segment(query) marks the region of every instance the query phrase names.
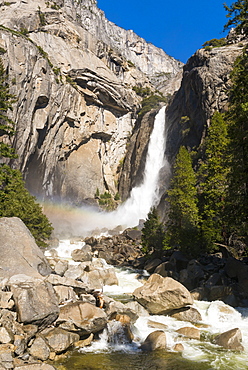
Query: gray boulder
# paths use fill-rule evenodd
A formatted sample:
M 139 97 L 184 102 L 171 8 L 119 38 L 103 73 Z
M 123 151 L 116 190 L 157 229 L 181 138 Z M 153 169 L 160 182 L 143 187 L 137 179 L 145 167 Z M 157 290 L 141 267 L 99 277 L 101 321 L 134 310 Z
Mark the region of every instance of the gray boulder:
M 92 261 L 92 250 L 91 246 L 86 244 L 80 249 L 75 249 L 71 254 L 72 259 L 77 262 Z
M 59 312 L 58 300 L 52 285 L 42 279 L 33 278 L 23 274 L 13 276 L 8 280 L 7 284 L 13 294 L 13 298 L 18 316 L 18 321 L 27 324 L 36 324 L 41 327 L 45 327 L 55 321 L 58 316 Z
M 5 218 L 0 218 L 0 241 L 1 239 L 0 248 L 0 279 L 7 278 L 17 274 L 25 274 L 29 276 L 40 278 L 42 276 L 48 275 L 52 272 L 50 266 L 46 258 L 40 248 L 36 245 L 35 240 L 25 225 L 20 219 L 15 217 L 9 218 L 3 217 Z
M 152 314 L 166 314 L 175 309 L 178 309 L 193 304 L 193 299 L 192 299 L 189 291 L 181 284 L 175 280 L 169 277 L 164 278 L 157 274 L 152 274 L 143 286 L 136 289 L 133 294 L 134 298 L 142 305 Z

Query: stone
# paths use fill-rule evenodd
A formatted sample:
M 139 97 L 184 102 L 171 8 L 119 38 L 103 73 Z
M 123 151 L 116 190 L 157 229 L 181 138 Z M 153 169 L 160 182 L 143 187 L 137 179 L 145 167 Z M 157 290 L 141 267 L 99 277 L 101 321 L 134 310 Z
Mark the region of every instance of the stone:
M 158 330 L 149 334 L 141 346 L 141 350 L 144 351 L 148 352 L 160 349 L 166 349 L 167 342 L 166 341 L 166 335 L 163 330 Z
M 13 344 L 0 344 L 0 364 L 2 364 L 5 370 L 6 369 L 13 369 L 13 360 L 14 348 Z
M 151 320 L 148 320 L 147 323 L 148 327 L 153 328 L 160 329 L 164 330 L 168 328 L 169 327 L 165 324 Z
M 126 307 L 131 309 L 132 311 L 136 312 L 138 316 L 149 316 L 149 314 L 147 310 L 141 305 L 136 301 L 131 301 L 125 304 Z
M 209 290 L 209 299 L 210 301 L 223 300 L 229 296 L 232 295 L 233 291 L 232 287 L 228 286 L 225 286 L 222 285 L 218 286 L 212 286 Z
M 51 268 L 46 258 L 39 247 L 36 245 L 35 240 L 26 226 L 19 218 L 15 217 L 10 218 L 4 217 L 0 219 L 0 238 L 1 242 L 0 247 L 0 279 L 7 279 L 18 274 L 24 274 L 31 277 L 40 278 L 51 273 Z
M 241 343 L 242 339 L 242 335 L 240 330 L 239 328 L 235 328 L 216 336 L 214 339 L 214 343 L 227 349 L 228 349 L 236 351 L 243 351 L 244 349 L 243 345 Z
M 178 320 L 191 322 L 193 323 L 197 323 L 203 320 L 202 319 L 200 312 L 195 308 L 193 307 L 185 307 L 177 310 L 173 310 L 170 314 L 170 316 Z
M 0 291 L 0 308 L 3 308 L 12 309 L 14 305 L 14 302 L 12 298 L 13 295 L 12 292 L 8 292 Z
M 11 288 L 12 293 L 18 315 L 18 321 L 27 324 L 31 323 L 36 324 L 43 327 L 48 325 L 55 321 L 59 314 L 59 310 L 58 301 L 54 289 L 50 283 L 36 278 L 32 278 L 23 274 L 24 275 L 14 275 L 8 280 L 8 284 Z
M 75 348 L 82 348 L 90 345 L 91 344 L 94 337 L 94 335 L 92 332 L 86 339 L 82 339 L 78 341 L 73 344 Z
M 45 339 L 52 351 L 53 351 L 57 354 L 63 352 L 71 347 L 74 343 L 79 341 L 80 337 L 77 333 L 72 333 L 64 330 L 60 328 L 52 328 L 54 329 L 49 329 L 42 333 Z
M 161 259 L 155 258 L 157 259 L 153 259 L 153 260 L 148 262 L 144 267 L 144 269 L 150 273 L 153 273 L 154 271 L 161 263 L 162 262 Z
M 192 327 L 184 327 L 177 330 L 176 331 L 177 333 L 186 337 L 192 339 L 200 340 L 200 330 L 196 328 Z
M 11 331 L 6 328 L 7 327 L 2 326 L 1 328 L 0 326 L 0 343 L 1 343 L 5 344 L 10 343 L 14 341 L 14 335 Z
M 62 277 L 58 275 L 52 274 L 45 279 L 45 280 L 54 286 L 59 285 L 70 287 L 71 287 L 76 291 L 79 293 L 87 293 L 89 289 L 88 285 L 80 281 L 71 278 L 67 278 L 64 276 Z
M 14 335 L 14 343 L 13 341 L 14 347 L 14 351 L 17 356 L 19 356 L 23 355 L 26 349 L 26 341 L 23 335 Z
M 185 349 L 184 348 L 183 344 L 179 343 L 177 343 L 171 348 L 175 351 L 177 352 L 181 352 Z
M 55 285 L 54 288 L 56 295 L 57 295 L 59 304 L 65 303 L 68 301 L 75 301 L 77 300 L 77 296 L 72 287 L 60 285 Z
M 29 352 L 31 356 L 35 359 L 41 360 L 44 361 L 48 360 L 50 355 L 50 349 L 48 345 L 45 340 L 41 337 L 36 337 L 38 338 L 35 338 L 32 344 L 29 349 Z
M 207 288 L 203 287 L 198 287 L 196 288 L 191 291 L 190 290 L 191 296 L 193 299 L 194 300 L 209 300 L 209 290 Z
M 137 288 L 133 293 L 134 298 L 142 305 L 152 314 L 166 314 L 175 309 L 181 308 L 190 305 L 194 303 L 191 297 L 190 292 L 181 284 L 173 279 L 169 277 L 164 278 L 157 274 L 152 274 L 149 278 L 145 284 L 141 287 Z
M 105 307 L 106 305 L 105 311 L 108 316 L 109 319 L 111 320 L 115 318 L 117 314 L 118 315 L 122 315 L 129 316 L 131 320 L 132 324 L 133 323 L 138 319 L 138 315 L 137 312 L 130 308 L 126 305 L 118 301 L 117 301 L 110 299 L 105 299 Z
M 54 272 L 59 275 L 61 276 L 65 276 L 64 275 L 68 268 L 68 261 L 64 260 L 60 260 L 55 264 L 54 268 Z
M 167 261 L 168 262 L 164 262 L 157 266 L 154 272 L 162 276 L 163 277 L 173 277 L 175 274 L 175 267 L 171 262 Z
M 107 322 L 107 316 L 105 312 L 101 309 L 89 303 L 77 301 L 78 302 L 70 303 L 61 307 L 60 312 L 57 323 L 68 322 L 74 324 L 77 329 L 81 332 L 79 333 L 85 334 L 96 333 L 100 331 L 106 326 Z
M 81 249 L 77 249 L 73 250 L 72 254 L 71 255 L 72 259 L 77 262 L 92 261 L 92 251 L 91 246 L 86 244 Z

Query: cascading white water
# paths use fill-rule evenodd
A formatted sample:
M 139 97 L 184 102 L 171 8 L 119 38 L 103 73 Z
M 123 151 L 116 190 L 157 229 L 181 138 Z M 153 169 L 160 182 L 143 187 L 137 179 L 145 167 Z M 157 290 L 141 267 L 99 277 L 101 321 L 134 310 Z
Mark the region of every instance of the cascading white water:
M 152 207 L 157 205 L 159 201 L 159 188 L 158 183 L 161 169 L 165 167 L 169 170 L 169 164 L 164 156 L 166 141 L 165 118 L 165 106 L 160 109 L 155 118 L 154 127 L 149 142 L 147 154 L 143 180 L 142 184 L 132 189 L 130 196 L 113 214 L 119 224 L 127 227 L 136 226 L 139 222 L 140 219 L 145 219 L 148 213 Z
M 102 228 L 112 229 L 120 225 L 123 229 L 129 227 L 133 227 L 138 225 L 140 219 L 145 219 L 151 208 L 157 205 L 160 199 L 159 188 L 159 179 L 162 168 L 169 173 L 169 165 L 164 155 L 166 142 L 166 135 L 167 131 L 165 127 L 165 106 L 160 109 L 155 118 L 154 127 L 149 141 L 143 180 L 139 186 L 133 188 L 131 192 L 130 197 L 113 212 L 100 212 L 94 208 L 88 207 L 77 208 L 71 207 L 62 207 L 56 208 L 45 206 L 45 212 L 55 228 L 55 232 L 59 237 L 66 238 L 74 236 L 98 235 L 102 233 Z

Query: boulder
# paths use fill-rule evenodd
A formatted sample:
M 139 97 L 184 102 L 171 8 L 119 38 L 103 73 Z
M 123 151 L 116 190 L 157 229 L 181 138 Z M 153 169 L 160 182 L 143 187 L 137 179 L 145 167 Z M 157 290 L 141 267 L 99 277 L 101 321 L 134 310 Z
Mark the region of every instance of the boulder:
M 184 327 L 177 330 L 176 331 L 177 333 L 186 337 L 192 339 L 200 340 L 200 333 L 199 329 L 192 327 Z
M 32 344 L 29 349 L 29 352 L 31 356 L 35 359 L 41 360 L 44 361 L 48 360 L 50 355 L 50 349 L 48 345 L 45 340 L 41 337 L 36 337 L 38 338 L 35 338 Z
M 153 273 L 157 266 L 159 266 L 162 262 L 162 260 L 158 258 L 154 259 L 148 262 L 144 267 L 144 269 L 150 273 Z
M 87 338 L 79 340 L 72 345 L 76 348 L 82 348 L 90 345 L 91 344 L 94 337 L 94 335 L 92 332 Z
M 139 317 L 136 311 L 130 308 L 126 305 L 118 301 L 116 301 L 110 298 L 108 300 L 108 298 L 104 296 L 106 309 L 105 310 L 106 314 L 107 314 L 109 319 L 111 320 L 115 318 L 117 314 L 118 315 L 126 315 L 130 317 L 132 323 L 134 323 L 138 318 Z
M 242 335 L 240 330 L 239 328 L 235 328 L 216 336 L 214 339 L 214 343 L 227 349 L 238 351 L 243 351 L 244 349 L 243 345 L 241 343 L 242 339 Z
M 118 344 L 116 345 L 131 343 L 134 337 L 131 330 L 130 325 L 129 323 L 124 323 L 120 321 L 116 320 L 113 320 L 108 323 L 107 327 L 108 331 L 108 342 L 112 344 Z
M 178 320 L 192 322 L 192 323 L 196 323 L 202 321 L 202 318 L 200 313 L 196 308 L 192 307 L 186 307 L 184 308 L 172 311 L 170 314 L 170 316 Z
M 77 262 L 92 261 L 92 251 L 91 246 L 86 244 L 80 249 L 76 249 L 72 251 L 71 256 L 73 260 Z
M 54 272 L 59 275 L 62 276 L 64 275 L 68 268 L 69 263 L 67 262 L 69 261 L 63 260 L 59 260 L 54 266 Z
M 172 349 L 177 352 L 181 352 L 185 349 L 184 348 L 183 344 L 179 343 L 176 343 L 173 347 Z
M 12 309 L 14 305 L 14 302 L 12 298 L 13 295 L 12 292 L 8 292 L 0 291 L 0 306 L 1 310 L 3 308 Z
M 165 324 L 151 320 L 148 320 L 147 322 L 147 326 L 151 328 L 160 329 L 164 330 L 168 328 L 169 327 Z
M 0 344 L 0 363 L 3 367 L 5 369 L 12 369 L 13 367 L 13 360 L 14 348 L 13 344 Z
M 80 331 L 80 333 L 85 334 L 95 333 L 100 331 L 106 326 L 107 320 L 107 316 L 105 312 L 101 309 L 89 303 L 85 302 L 77 301 L 78 302 L 70 303 L 61 307 L 60 312 L 57 323 L 66 323 L 73 324 L 75 328 L 75 331 Z
M 49 283 L 40 279 L 30 277 L 23 274 L 21 275 L 15 275 L 10 278 L 7 283 L 13 294 L 13 298 L 18 316 L 18 321 L 27 324 L 32 323 L 42 327 L 49 325 L 57 319 L 59 313 L 59 309 L 57 297 L 52 285 Z
M 0 327 L 0 343 L 5 344 L 10 343 L 14 341 L 14 337 L 13 333 L 9 329 L 4 326 Z
M 166 335 L 163 330 L 158 330 L 149 334 L 141 346 L 142 351 L 153 351 L 159 349 L 165 349 L 166 347 Z
M 59 304 L 66 303 L 64 302 L 71 301 L 75 301 L 77 300 L 77 296 L 72 287 L 60 285 L 56 285 L 55 287 L 54 285 L 54 289 L 56 293 L 58 300 Z
M 54 328 L 52 329 L 47 329 L 41 333 L 51 349 L 53 351 L 57 354 L 63 352 L 73 345 L 74 343 L 79 341 L 80 337 L 77 333 L 72 333 L 64 330 L 60 328 Z
M 142 316 L 149 316 L 149 314 L 147 310 L 141 305 L 136 301 L 131 301 L 125 304 L 126 307 L 131 309 L 132 311 L 136 312 L 139 317 Z
M 134 298 L 152 314 L 166 314 L 173 310 L 173 309 L 177 309 L 193 304 L 193 300 L 192 299 L 189 291 L 181 284 L 173 279 L 169 277 L 164 278 L 157 274 L 152 274 L 143 286 L 136 289 L 133 294 Z
M 40 248 L 36 245 L 35 240 L 26 226 L 20 219 L 15 217 L 11 218 L 2 217 L 4 218 L 0 218 L 0 241 L 1 239 L 0 248 L 0 279 L 7 278 L 17 274 L 23 274 L 34 277 L 39 278 L 43 276 L 51 274 L 51 268 L 46 258 Z
M 168 262 L 164 262 L 157 266 L 154 272 L 162 276 L 163 277 L 174 277 L 176 273 L 175 268 L 175 267 L 171 262 L 167 261 Z

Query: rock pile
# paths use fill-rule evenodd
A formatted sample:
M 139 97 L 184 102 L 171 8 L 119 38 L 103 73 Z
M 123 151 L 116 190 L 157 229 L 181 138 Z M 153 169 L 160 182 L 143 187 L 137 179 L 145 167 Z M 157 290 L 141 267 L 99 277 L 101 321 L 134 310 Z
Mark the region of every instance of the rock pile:
M 102 285 L 119 284 L 114 269 L 105 264 L 102 259 L 92 257 L 97 250 L 100 255 L 102 242 L 95 244 L 95 239 L 87 240 L 88 244 L 78 251 L 73 251 L 73 257 L 77 262 L 74 266 L 56 257 L 52 257 L 49 262 L 35 243 L 33 238 L 21 220 L 17 218 L 0 218 L 0 225 L 0 288 L 0 369 L 45 370 L 55 369 L 45 362 L 58 360 L 67 355 L 68 351 L 74 348 L 80 348 L 91 344 L 92 340 L 104 329 L 108 330 L 110 343 L 130 343 L 135 339 L 132 330 L 132 326 L 140 316 L 159 315 L 169 315 L 179 320 L 188 321 L 190 325 L 181 328 L 177 331 L 178 341 L 175 345 L 174 351 L 182 351 L 184 347 L 180 340 L 203 340 L 201 334 L 201 316 L 197 309 L 192 307 L 193 301 L 192 295 L 186 287 L 172 277 L 162 276 L 156 273 L 152 274 L 142 287 L 136 289 L 133 294 L 134 301 L 124 304 L 101 294 Z M 166 349 L 166 326 L 151 319 L 148 323 L 149 327 L 156 329 L 141 343 L 141 349 L 145 351 L 152 351 L 158 349 Z M 214 343 L 228 349 L 243 351 L 241 331 L 236 328 L 219 335 L 212 339 Z M 174 255 L 166 266 L 177 266 L 185 267 L 187 260 L 178 258 Z M 234 310 L 220 302 L 218 308 L 220 315 L 223 310 Z M 199 271 L 199 261 L 189 265 Z M 156 263 L 150 263 L 151 269 L 157 269 Z M 232 268 L 234 276 L 236 270 Z M 178 273 L 175 268 L 173 273 Z M 203 275 L 199 272 L 198 277 Z

